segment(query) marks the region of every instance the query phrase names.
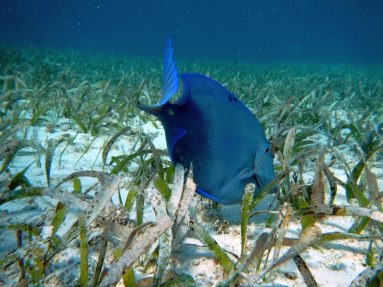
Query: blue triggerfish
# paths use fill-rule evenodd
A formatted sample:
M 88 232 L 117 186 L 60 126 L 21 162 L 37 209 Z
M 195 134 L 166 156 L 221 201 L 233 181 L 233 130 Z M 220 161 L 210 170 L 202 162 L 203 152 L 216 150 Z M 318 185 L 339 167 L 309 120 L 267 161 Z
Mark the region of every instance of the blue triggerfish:
M 183 89 L 182 96 L 171 104 L 170 99 L 177 93 L 179 79 L 174 58 L 171 38 L 168 38 L 163 56 L 162 97 L 158 103 L 152 106 L 145 105 L 138 103 L 139 108 L 157 117 L 163 125 L 165 131 L 168 153 L 173 164 L 180 163 L 188 170 L 193 165 L 193 179 L 197 186 L 196 192 L 205 197 L 222 204 L 240 204 L 245 184 L 254 183 L 256 187 L 255 194 L 274 178 L 273 158 L 271 148 L 260 123 L 250 110 L 234 95 L 218 82 L 205 76 L 193 73 L 181 74 Z

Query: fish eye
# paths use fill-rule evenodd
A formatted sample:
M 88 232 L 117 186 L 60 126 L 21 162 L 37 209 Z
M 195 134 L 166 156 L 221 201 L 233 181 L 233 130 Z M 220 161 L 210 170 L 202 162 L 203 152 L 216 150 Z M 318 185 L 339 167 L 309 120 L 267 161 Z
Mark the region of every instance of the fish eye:
M 265 154 L 270 152 L 270 147 L 268 146 L 266 146 L 264 150 L 264 152 Z

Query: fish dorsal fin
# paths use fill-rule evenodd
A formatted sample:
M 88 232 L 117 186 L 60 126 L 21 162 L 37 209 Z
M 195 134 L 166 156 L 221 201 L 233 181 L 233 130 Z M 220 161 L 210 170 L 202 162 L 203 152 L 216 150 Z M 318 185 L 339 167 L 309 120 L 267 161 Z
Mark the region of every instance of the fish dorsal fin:
M 172 38 L 168 37 L 165 48 L 163 58 L 163 62 L 162 85 L 162 97 L 160 101 L 155 106 L 160 106 L 164 104 L 169 101 L 171 97 L 175 95 L 178 89 L 178 77 L 176 65 L 173 55 Z
M 176 101 L 176 104 L 182 105 L 186 104 L 192 97 L 204 96 L 208 95 L 209 96 L 225 99 L 232 101 L 238 102 L 238 99 L 228 90 L 218 82 L 206 76 L 194 73 L 188 74 L 181 74 L 181 78 L 183 83 L 183 93 L 180 99 Z

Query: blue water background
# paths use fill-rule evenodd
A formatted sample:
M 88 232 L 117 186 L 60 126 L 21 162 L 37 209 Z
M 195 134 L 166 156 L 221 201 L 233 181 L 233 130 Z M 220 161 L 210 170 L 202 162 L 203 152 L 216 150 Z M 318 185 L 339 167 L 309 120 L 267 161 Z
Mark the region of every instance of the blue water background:
M 223 0 L 174 0 L 170 1 L 124 0 L 86 1 L 76 0 L 0 0 L 0 44 L 45 48 L 63 50 L 71 49 L 87 53 L 118 54 L 160 58 L 167 34 L 173 35 L 177 58 L 193 59 L 197 58 L 242 61 L 277 62 L 362 63 L 383 64 L 383 0 L 323 0 L 317 1 L 277 0 L 249 0 L 245 1 Z

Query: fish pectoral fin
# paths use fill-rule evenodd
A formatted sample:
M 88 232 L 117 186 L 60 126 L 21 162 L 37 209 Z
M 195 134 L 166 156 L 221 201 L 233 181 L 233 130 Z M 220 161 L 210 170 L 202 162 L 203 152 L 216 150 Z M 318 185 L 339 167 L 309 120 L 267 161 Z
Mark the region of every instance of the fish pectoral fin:
M 246 180 L 250 178 L 252 178 L 255 182 L 256 185 L 258 189 L 260 188 L 260 184 L 259 179 L 256 173 L 255 169 L 251 169 L 247 168 L 243 170 L 238 174 L 239 179 L 242 180 Z
M 240 180 L 244 180 L 249 178 L 255 175 L 255 171 L 254 169 L 246 168 L 242 170 L 241 170 L 239 174 L 237 175 Z
M 174 162 L 174 149 L 176 145 L 183 136 L 185 136 L 186 132 L 184 128 L 178 127 L 172 127 L 168 132 L 166 135 L 166 139 L 168 147 L 169 155 L 171 159 L 172 162 Z

